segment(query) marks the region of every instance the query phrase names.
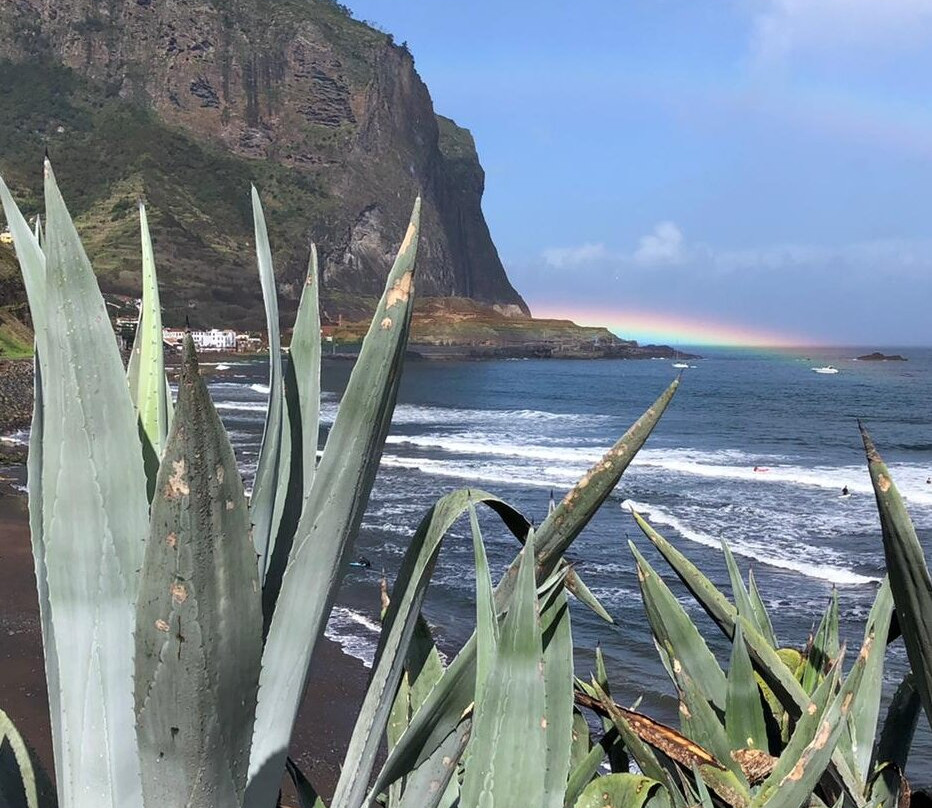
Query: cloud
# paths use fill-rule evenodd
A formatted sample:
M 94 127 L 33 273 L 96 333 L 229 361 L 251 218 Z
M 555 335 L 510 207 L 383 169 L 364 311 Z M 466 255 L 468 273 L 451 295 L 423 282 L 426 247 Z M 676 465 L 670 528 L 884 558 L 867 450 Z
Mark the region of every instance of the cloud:
M 574 247 L 553 247 L 543 250 L 542 255 L 545 262 L 552 267 L 560 269 L 579 266 L 600 261 L 609 257 L 609 253 L 603 243 L 587 243 Z
M 642 266 L 657 266 L 682 264 L 685 258 L 683 233 L 676 224 L 670 221 L 665 221 L 655 225 L 652 233 L 641 237 L 638 247 L 632 257 L 635 263 Z
M 887 50 L 895 52 L 904 47 L 925 45 L 932 30 L 932 4 L 927 0 L 764 0 L 764 9 L 757 15 L 753 45 L 755 54 L 761 62 L 781 61 L 795 52 L 804 51 L 817 53 L 855 48 L 858 54 L 868 50 Z

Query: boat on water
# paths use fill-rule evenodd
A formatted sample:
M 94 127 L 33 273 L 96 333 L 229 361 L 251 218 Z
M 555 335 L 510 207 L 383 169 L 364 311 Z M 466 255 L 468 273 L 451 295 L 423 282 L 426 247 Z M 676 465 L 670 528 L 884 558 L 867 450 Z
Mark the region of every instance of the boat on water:
M 830 365 L 826 366 L 812 368 L 813 371 L 820 374 L 835 374 L 840 373 L 838 369 Z
M 685 362 L 680 358 L 678 350 L 674 349 L 674 355 L 672 365 L 673 368 L 683 369 L 691 367 L 687 362 Z

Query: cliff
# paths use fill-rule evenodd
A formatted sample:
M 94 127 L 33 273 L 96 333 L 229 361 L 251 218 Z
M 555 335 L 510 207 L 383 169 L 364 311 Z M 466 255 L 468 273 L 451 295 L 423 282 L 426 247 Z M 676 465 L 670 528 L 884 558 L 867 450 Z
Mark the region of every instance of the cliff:
M 105 291 L 132 295 L 139 289 L 139 255 L 135 200 L 148 200 L 167 323 L 262 325 L 262 316 L 252 247 L 248 184 L 254 181 L 264 199 L 286 322 L 301 287 L 310 240 L 318 242 L 322 266 L 322 305 L 328 315 L 357 316 L 380 291 L 417 193 L 423 194 L 423 237 L 419 259 L 418 296 L 471 298 L 508 315 L 527 315 L 527 306 L 508 281 L 480 209 L 485 180 L 471 135 L 449 119 L 436 117 L 428 91 L 417 74 L 410 53 L 389 36 L 351 18 L 339 4 L 320 0 L 5 0 L 0 26 L 0 170 L 29 214 L 41 209 L 41 154 L 47 148 Z

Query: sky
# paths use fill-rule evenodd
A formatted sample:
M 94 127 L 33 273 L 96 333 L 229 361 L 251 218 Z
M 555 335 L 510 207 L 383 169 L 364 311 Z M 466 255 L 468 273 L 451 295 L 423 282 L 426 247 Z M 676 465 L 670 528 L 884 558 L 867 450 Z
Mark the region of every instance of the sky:
M 608 325 L 624 336 L 694 344 L 721 342 L 932 346 L 932 0 L 624 0 L 427 2 L 423 0 L 348 0 L 356 18 L 372 21 L 407 43 L 438 111 L 472 131 L 487 178 L 483 210 L 509 276 L 537 316 L 570 316 L 580 322 Z

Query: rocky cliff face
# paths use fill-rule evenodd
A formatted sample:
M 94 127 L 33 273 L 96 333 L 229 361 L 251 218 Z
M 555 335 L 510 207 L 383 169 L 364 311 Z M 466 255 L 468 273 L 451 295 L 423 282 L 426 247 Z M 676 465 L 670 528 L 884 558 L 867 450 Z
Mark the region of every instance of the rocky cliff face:
M 254 277 L 247 185 L 254 180 L 266 204 L 281 288 L 286 297 L 299 291 L 311 239 L 319 242 L 324 303 L 329 314 L 361 312 L 380 291 L 417 192 L 425 198 L 418 284 L 420 295 L 469 297 L 511 313 L 528 313 L 524 302 L 507 279 L 479 207 L 485 179 L 469 132 L 438 116 L 406 48 L 394 45 L 390 37 L 350 18 L 339 6 L 326 0 L 5 0 L 0 27 L 0 105 L 8 111 L 0 125 L 0 169 L 27 203 L 39 207 L 41 146 L 47 146 L 106 289 L 131 293 L 139 285 L 133 202 L 140 194 L 148 199 L 169 319 L 261 321 Z

